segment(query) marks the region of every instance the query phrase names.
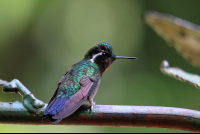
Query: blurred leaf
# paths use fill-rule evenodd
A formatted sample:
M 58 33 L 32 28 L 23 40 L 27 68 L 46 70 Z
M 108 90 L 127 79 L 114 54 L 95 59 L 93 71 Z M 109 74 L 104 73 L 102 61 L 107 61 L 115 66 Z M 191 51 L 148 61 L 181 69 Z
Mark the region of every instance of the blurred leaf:
M 181 55 L 185 58 L 195 66 L 199 68 L 200 68 L 200 26 L 194 24 L 185 20 L 175 17 L 171 15 L 159 13 L 154 11 L 147 11 L 143 16 L 147 24 L 159 35 L 165 40 L 171 44 L 177 51 L 181 53 Z
M 169 67 L 169 64 L 165 59 L 162 63 L 160 68 L 163 73 L 167 75 L 171 76 L 181 81 L 189 83 L 197 87 L 198 88 L 200 88 L 200 76 L 195 74 L 192 74 L 188 73 L 177 67 Z

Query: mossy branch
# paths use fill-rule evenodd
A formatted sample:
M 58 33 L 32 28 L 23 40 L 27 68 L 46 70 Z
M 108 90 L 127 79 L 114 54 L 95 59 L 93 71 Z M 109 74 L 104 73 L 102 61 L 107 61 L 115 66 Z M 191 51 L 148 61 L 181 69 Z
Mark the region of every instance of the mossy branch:
M 37 111 L 37 109 L 44 107 L 45 104 L 41 101 L 35 98 L 33 94 L 19 81 L 19 80 L 15 79 L 10 82 L 5 81 L 1 80 L 0 81 L 0 85 L 2 88 L 4 92 L 17 93 L 21 95 L 22 97 L 22 102 L 23 106 L 27 109 L 29 113 L 36 113 Z
M 128 127 L 142 127 L 165 128 L 181 130 L 196 132 L 200 132 L 200 112 L 198 111 L 186 109 L 169 107 L 145 106 L 133 106 L 111 105 L 96 105 L 90 114 L 87 110 L 88 106 L 83 104 L 75 113 L 68 117 L 64 119 L 56 125 L 71 125 L 94 126 L 105 126 Z M 34 97 L 27 88 L 21 84 L 18 80 L 14 80 L 9 83 L 5 81 L 0 80 L 0 85 L 2 85 L 4 92 L 13 92 L 21 94 L 23 97 L 23 103 L 17 102 L 12 103 L 6 102 L 0 102 L 0 124 L 20 124 L 25 125 L 23 124 L 32 125 L 54 125 L 47 121 L 43 122 L 41 120 L 45 109 L 47 105 Z

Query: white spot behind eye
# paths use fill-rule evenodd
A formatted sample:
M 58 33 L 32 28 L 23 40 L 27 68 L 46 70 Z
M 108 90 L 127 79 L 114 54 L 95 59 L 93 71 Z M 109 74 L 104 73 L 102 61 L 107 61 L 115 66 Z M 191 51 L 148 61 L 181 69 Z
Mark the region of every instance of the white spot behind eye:
M 98 53 L 92 56 L 92 59 L 89 60 L 94 63 L 94 59 L 99 55 L 102 55 L 102 52 L 101 52 L 99 53 Z

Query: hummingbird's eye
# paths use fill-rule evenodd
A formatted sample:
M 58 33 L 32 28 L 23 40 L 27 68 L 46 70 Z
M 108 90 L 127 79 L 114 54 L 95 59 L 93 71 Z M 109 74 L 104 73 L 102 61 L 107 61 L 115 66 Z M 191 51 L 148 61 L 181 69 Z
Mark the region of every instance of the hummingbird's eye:
M 109 57 L 108 53 L 104 52 L 102 54 L 103 59 L 104 58 L 105 58 Z

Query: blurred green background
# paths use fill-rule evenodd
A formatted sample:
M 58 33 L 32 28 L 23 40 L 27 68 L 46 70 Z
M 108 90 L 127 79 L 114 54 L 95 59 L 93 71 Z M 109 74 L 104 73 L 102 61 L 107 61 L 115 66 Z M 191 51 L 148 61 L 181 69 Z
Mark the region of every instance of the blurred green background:
M 173 15 L 200 25 L 199 10 L 200 1 L 178 0 L 94 0 L 0 0 L 0 79 L 10 81 L 15 78 L 20 80 L 37 98 L 47 103 L 50 100 L 59 80 L 71 65 L 81 60 L 89 48 L 102 41 L 106 41 L 112 45 L 116 55 L 125 56 L 134 56 L 139 58 L 139 60 L 116 60 L 110 68 L 104 75 L 101 81 L 98 92 L 94 99 L 96 104 L 119 105 L 133 105 L 156 106 L 178 107 L 199 110 L 200 98 L 199 100 L 200 91 L 193 86 L 162 74 L 159 69 L 161 61 L 165 59 L 168 60 L 171 66 L 178 66 L 189 72 L 199 74 L 199 70 L 192 66 L 162 39 L 149 27 L 144 22 L 141 18 L 141 14 L 146 10 L 152 10 Z M 0 132 L 114 132 L 185 132 L 183 131 L 166 129 L 144 128 L 97 127 L 73 126 L 40 126 L 18 125 L 0 125 Z M 0 93 L 0 101 L 21 101 L 21 96 L 14 94 L 10 94 Z

